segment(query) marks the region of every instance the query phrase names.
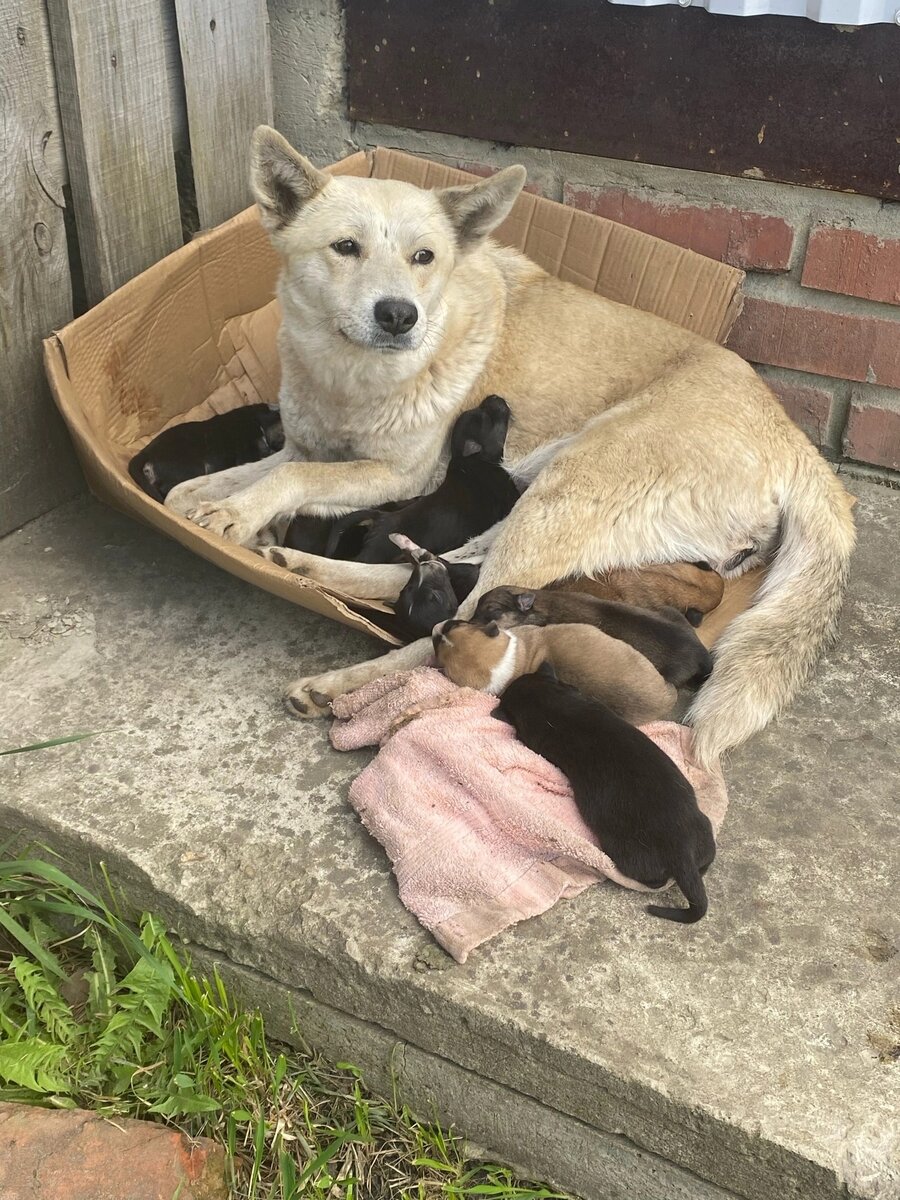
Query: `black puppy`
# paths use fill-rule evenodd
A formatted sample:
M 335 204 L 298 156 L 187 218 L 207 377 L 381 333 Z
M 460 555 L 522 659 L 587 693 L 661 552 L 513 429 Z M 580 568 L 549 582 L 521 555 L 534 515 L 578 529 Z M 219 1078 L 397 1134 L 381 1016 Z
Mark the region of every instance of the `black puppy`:
M 454 424 L 451 436 L 451 455 L 445 479 L 434 492 L 416 499 L 394 513 L 385 514 L 375 509 L 350 514 L 334 523 L 328 554 L 345 531 L 355 524 L 369 523 L 364 546 L 355 561 L 367 563 L 402 562 L 402 556 L 390 540 L 390 534 L 401 533 L 437 555 L 455 549 L 508 515 L 519 496 L 519 489 L 500 464 L 510 417 L 509 406 L 500 396 L 490 395 L 475 409 L 463 413 Z
M 698 687 L 712 674 L 713 657 L 696 635 L 691 624 L 683 614 L 674 608 L 664 608 L 656 612 L 615 601 L 603 600 L 583 593 L 542 589 L 530 590 L 503 586 L 490 590 L 480 598 L 471 621 L 485 626 L 495 620 L 503 629 L 520 625 L 581 624 L 592 625 L 612 637 L 629 643 L 649 660 L 667 681 L 677 687 Z
M 332 539 L 332 534 L 337 518 L 298 514 L 291 519 L 280 544 L 292 549 L 316 555 L 352 561 L 362 549 L 368 528 L 363 524 L 354 524 Z M 403 508 L 410 501 L 388 502 L 375 511 L 390 512 Z
M 652 888 L 662 887 L 673 877 L 690 904 L 687 909 L 649 905 L 646 910 L 654 916 L 685 923 L 697 922 L 707 913 L 708 901 L 702 876 L 715 858 L 715 842 L 710 821 L 699 809 L 693 787 L 669 757 L 641 731 L 620 718 L 600 702 L 589 700 L 574 688 L 559 682 L 546 664 L 539 672 L 519 677 L 505 691 L 494 714 L 512 724 L 521 742 L 557 766 L 569 779 L 580 814 L 618 869 L 629 877 Z
M 135 483 L 161 504 L 177 484 L 193 478 L 262 459 L 283 447 L 284 436 L 279 412 L 267 405 L 261 403 L 241 407 L 205 420 L 185 422 L 165 430 L 154 438 L 129 461 L 128 470 Z
M 405 636 L 410 640 L 431 635 L 435 625 L 453 616 L 459 605 L 469 594 L 477 581 L 480 568 L 477 564 L 449 562 L 416 545 L 402 534 L 391 534 L 391 540 L 413 565 L 412 575 L 400 593 L 394 608 Z

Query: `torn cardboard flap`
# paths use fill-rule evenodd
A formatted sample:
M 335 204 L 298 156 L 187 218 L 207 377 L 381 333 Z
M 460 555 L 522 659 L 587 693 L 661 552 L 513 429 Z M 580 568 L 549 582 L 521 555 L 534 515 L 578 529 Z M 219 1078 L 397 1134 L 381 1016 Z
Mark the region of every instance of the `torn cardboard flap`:
M 279 371 L 276 341 L 280 315 L 274 293 L 280 263 L 252 207 L 167 256 L 44 342 L 46 370 L 56 402 L 68 425 L 90 487 L 99 498 L 147 522 L 224 569 L 283 598 L 396 644 L 395 640 L 362 614 L 384 607 L 321 588 L 203 530 L 155 502 L 132 483 L 126 463 L 151 437 L 172 424 L 206 417 L 247 403 L 278 403 Z M 708 338 L 723 342 L 741 309 L 740 271 L 613 222 L 525 192 L 495 236 L 503 243 L 519 248 L 550 273 L 612 299 L 658 314 Z M 448 166 L 380 147 L 369 154 L 357 153 L 327 169 L 332 173 L 404 180 L 427 188 L 475 182 L 476 177 Z

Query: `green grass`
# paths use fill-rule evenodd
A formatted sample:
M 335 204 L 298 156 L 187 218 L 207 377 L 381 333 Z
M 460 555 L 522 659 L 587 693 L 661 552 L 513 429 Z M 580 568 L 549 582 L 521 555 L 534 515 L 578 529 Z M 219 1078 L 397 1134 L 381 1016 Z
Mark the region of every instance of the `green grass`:
M 268 1040 L 261 1014 L 241 1009 L 216 975 L 211 979 L 195 975 L 158 920 L 145 913 L 136 931 L 103 902 L 47 860 L 12 857 L 0 862 L 0 1099 L 50 1106 L 89 1108 L 111 1116 L 128 1116 L 162 1121 L 224 1143 L 232 1157 L 232 1194 L 236 1200 L 291 1200 L 295 1198 L 357 1200 L 495 1197 L 501 1200 L 535 1200 L 557 1196 L 550 1189 L 519 1183 L 506 1168 L 467 1161 L 461 1139 L 437 1125 L 417 1122 L 403 1105 L 368 1094 L 359 1073 L 349 1064 L 329 1066 L 312 1053 L 278 1045 Z

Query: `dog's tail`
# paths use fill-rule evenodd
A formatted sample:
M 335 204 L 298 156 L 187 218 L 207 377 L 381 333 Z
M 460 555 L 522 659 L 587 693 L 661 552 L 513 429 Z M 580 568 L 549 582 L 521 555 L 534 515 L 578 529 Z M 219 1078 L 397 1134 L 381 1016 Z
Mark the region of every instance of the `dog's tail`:
M 653 916 L 682 923 L 695 923 L 706 915 L 708 908 L 708 900 L 705 885 L 699 870 L 693 860 L 688 860 L 675 871 L 675 880 L 688 902 L 689 908 L 670 907 L 655 905 L 646 905 L 646 911 Z
M 687 719 L 694 726 L 693 753 L 702 766 L 712 766 L 727 749 L 737 746 L 763 727 L 793 698 L 835 635 L 855 534 L 848 495 L 838 479 L 810 447 L 809 457 L 798 455 L 793 476 L 784 483 L 781 500 L 780 546 L 753 606 L 734 620 L 714 649 L 714 668 L 710 680 L 696 696 Z

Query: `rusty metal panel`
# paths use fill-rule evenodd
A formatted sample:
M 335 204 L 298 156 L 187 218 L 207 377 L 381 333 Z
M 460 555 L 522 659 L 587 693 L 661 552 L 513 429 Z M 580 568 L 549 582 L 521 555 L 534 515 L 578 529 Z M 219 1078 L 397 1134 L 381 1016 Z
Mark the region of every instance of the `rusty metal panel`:
M 797 18 L 720 16 L 698 9 L 619 7 L 596 0 L 361 0 L 346 0 L 349 110 L 353 118 L 525 145 L 864 193 L 900 200 L 900 27 L 879 25 L 844 31 Z

